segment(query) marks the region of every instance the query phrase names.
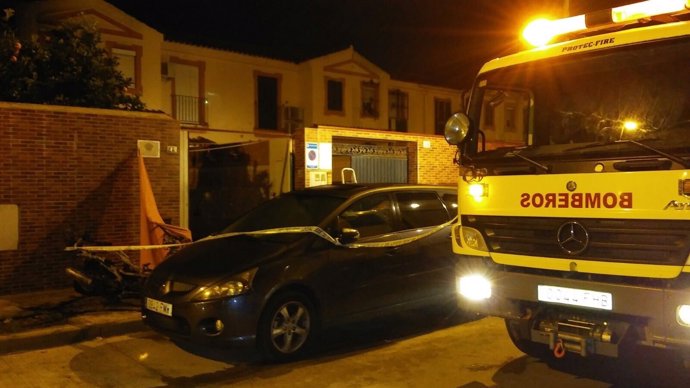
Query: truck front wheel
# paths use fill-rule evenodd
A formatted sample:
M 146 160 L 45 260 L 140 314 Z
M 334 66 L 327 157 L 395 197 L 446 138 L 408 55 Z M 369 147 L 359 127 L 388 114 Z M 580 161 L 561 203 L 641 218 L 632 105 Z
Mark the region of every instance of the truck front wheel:
M 513 343 L 519 350 L 528 355 L 540 359 L 546 359 L 551 357 L 551 352 L 546 344 L 537 343 L 530 340 L 530 333 L 532 321 L 527 320 L 511 319 L 506 318 L 505 321 L 506 326 L 509 336 Z

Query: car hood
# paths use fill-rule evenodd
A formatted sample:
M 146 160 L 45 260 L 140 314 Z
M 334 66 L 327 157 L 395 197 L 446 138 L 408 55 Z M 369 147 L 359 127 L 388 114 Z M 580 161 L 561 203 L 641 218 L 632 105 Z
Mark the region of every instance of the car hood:
M 281 255 L 291 244 L 276 242 L 269 239 L 262 239 L 244 235 L 201 240 L 191 244 L 169 257 L 155 268 L 151 277 L 183 280 L 197 284 L 216 280 L 255 267 L 261 263 Z

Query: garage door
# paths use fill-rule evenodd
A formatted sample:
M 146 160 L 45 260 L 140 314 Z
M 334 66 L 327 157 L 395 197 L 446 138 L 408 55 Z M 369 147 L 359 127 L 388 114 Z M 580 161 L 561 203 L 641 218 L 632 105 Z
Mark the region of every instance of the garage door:
M 352 167 L 355 171 L 357 176 L 358 183 L 407 183 L 407 158 L 386 157 L 363 155 L 352 155 Z

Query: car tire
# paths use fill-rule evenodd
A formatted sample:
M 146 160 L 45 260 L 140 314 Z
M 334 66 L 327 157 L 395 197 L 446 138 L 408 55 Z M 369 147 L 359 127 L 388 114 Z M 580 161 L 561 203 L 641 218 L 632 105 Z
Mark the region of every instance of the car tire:
M 270 299 L 263 312 L 258 326 L 257 337 L 260 350 L 264 359 L 279 362 L 293 360 L 302 356 L 310 349 L 318 330 L 316 311 L 312 302 L 302 293 L 292 291 L 279 294 Z
M 552 356 L 549 347 L 544 344 L 532 342 L 529 338 L 529 329 L 530 331 L 529 323 L 521 320 L 513 319 L 505 319 L 505 324 L 510 338 L 514 345 L 521 351 L 529 356 L 543 360 L 547 360 L 553 357 Z

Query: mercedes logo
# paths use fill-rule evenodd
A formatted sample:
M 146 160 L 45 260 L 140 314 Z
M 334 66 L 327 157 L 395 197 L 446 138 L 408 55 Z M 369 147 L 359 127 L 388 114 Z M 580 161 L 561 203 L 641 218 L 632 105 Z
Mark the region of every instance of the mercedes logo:
M 566 253 L 572 255 L 577 255 L 584 251 L 589 246 L 589 235 L 586 229 L 580 223 L 573 221 L 562 224 L 559 228 L 557 234 L 557 241 L 560 248 Z

